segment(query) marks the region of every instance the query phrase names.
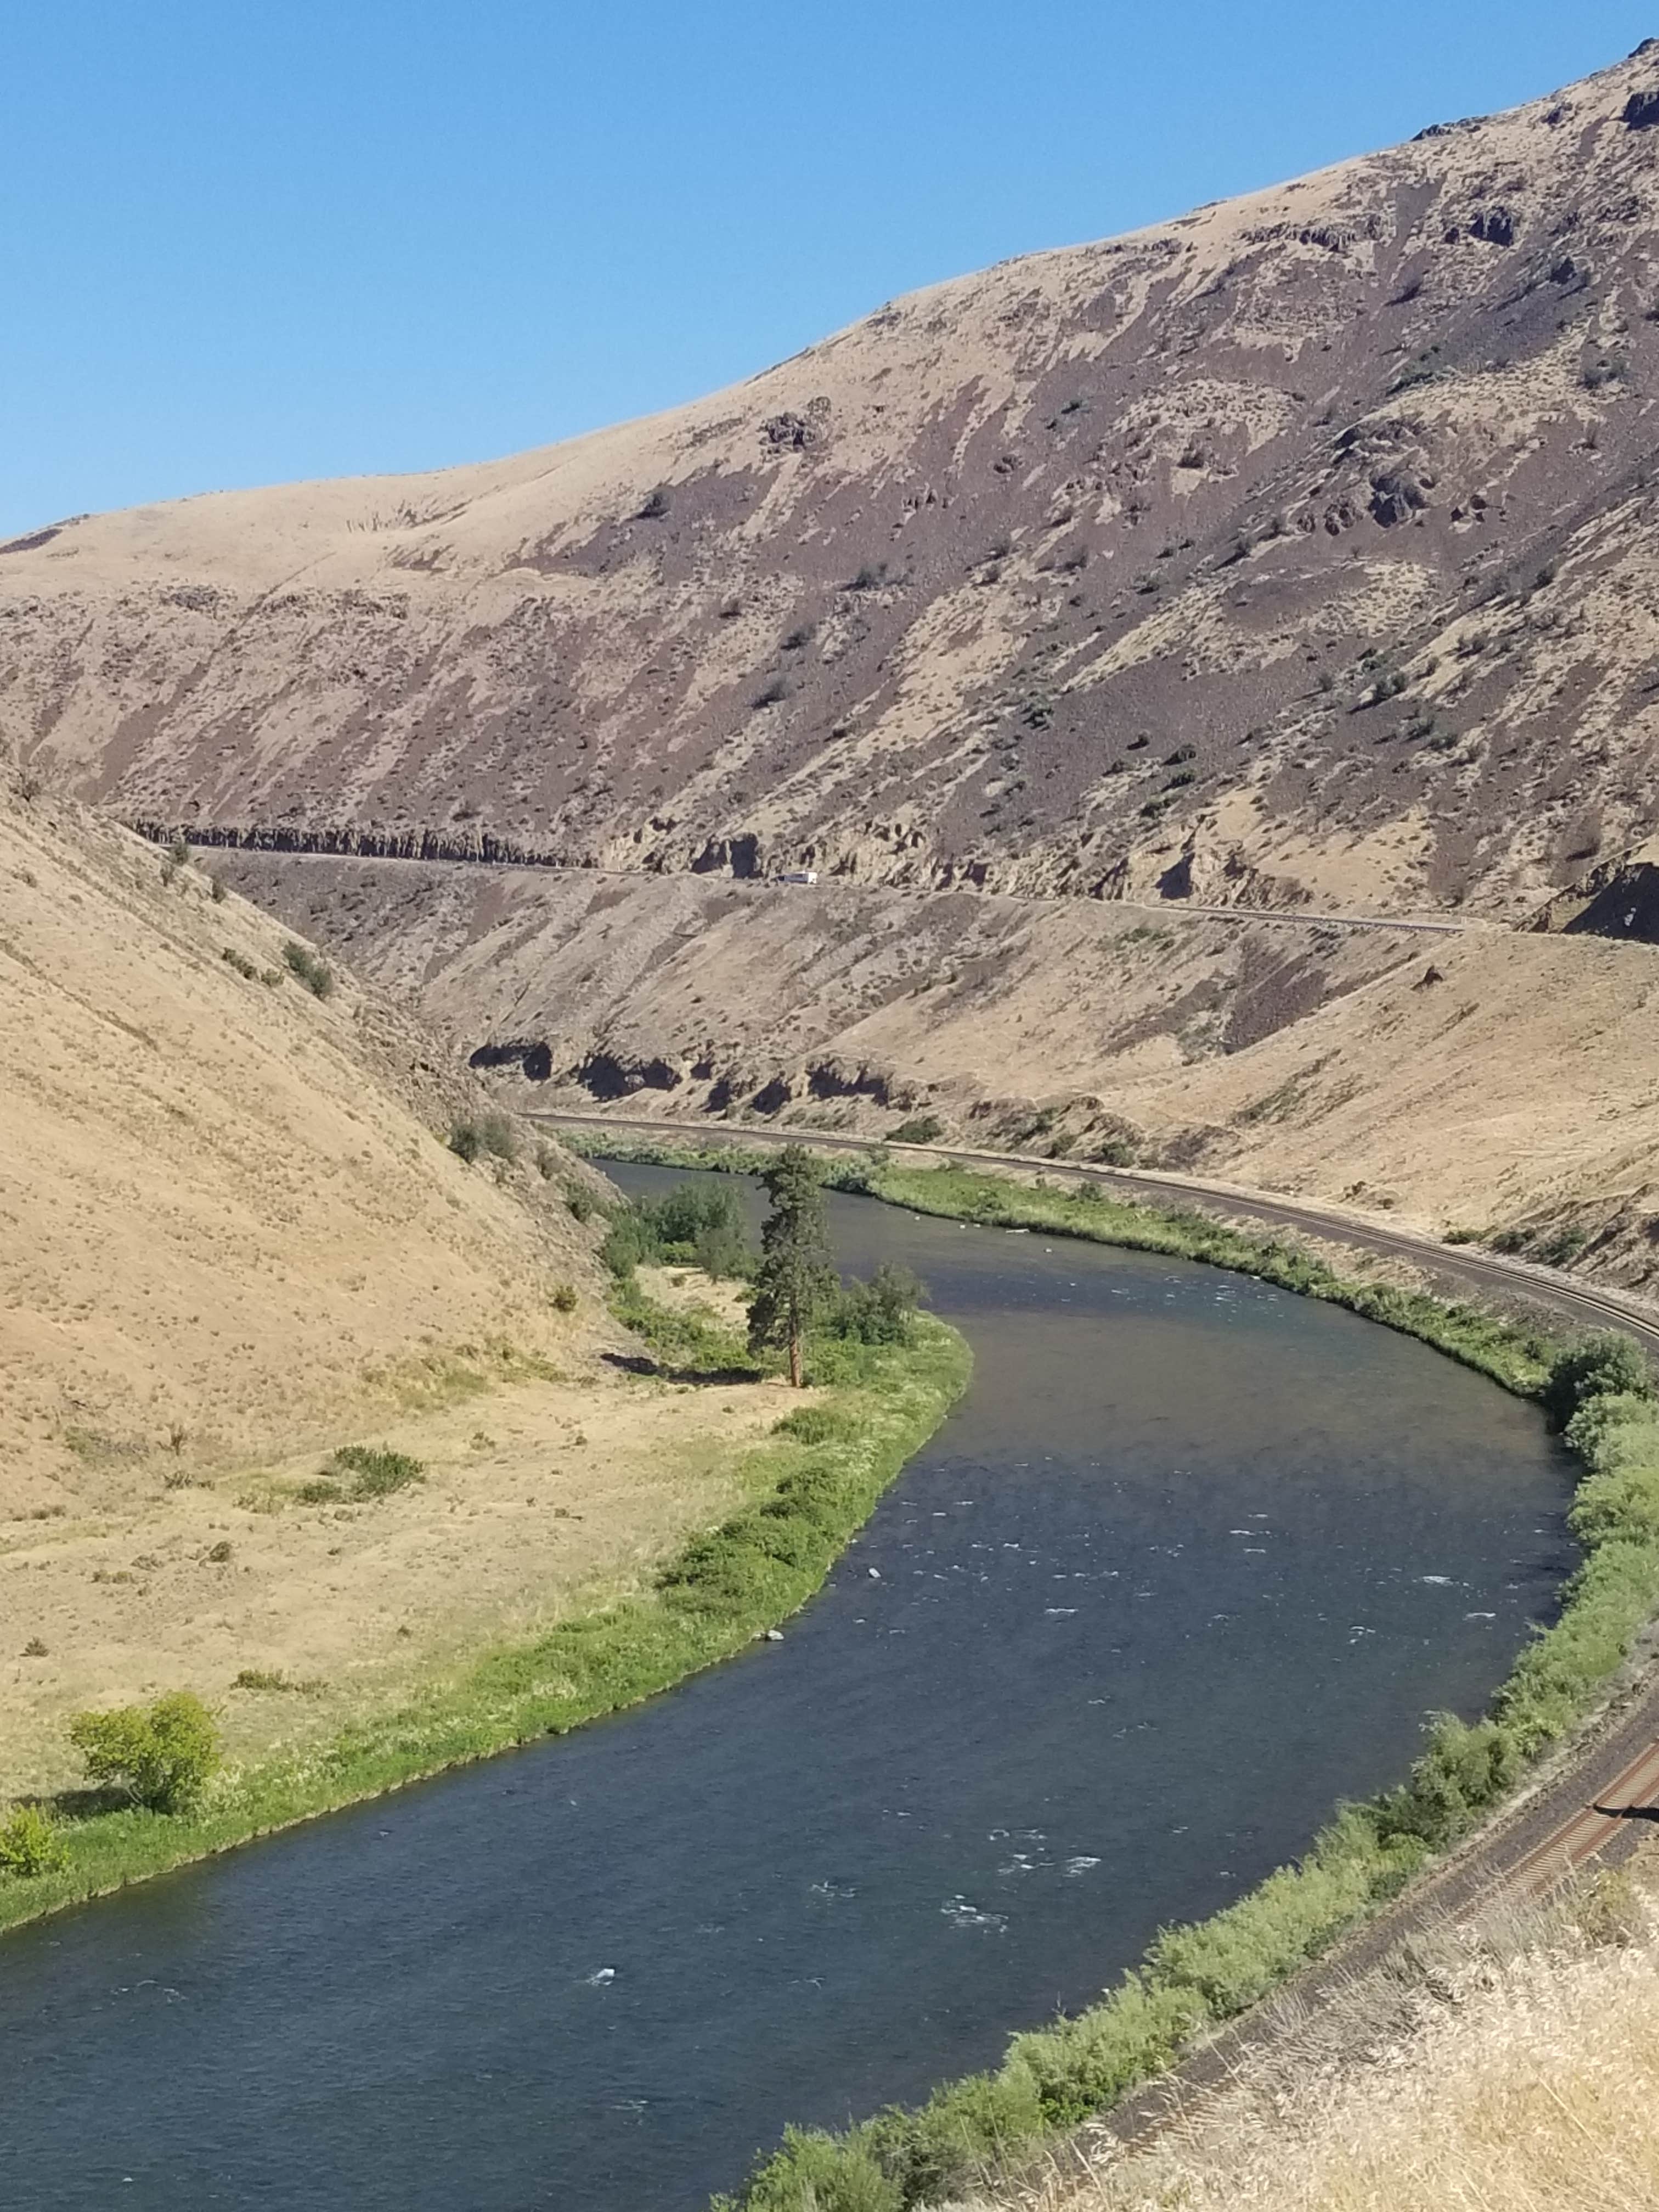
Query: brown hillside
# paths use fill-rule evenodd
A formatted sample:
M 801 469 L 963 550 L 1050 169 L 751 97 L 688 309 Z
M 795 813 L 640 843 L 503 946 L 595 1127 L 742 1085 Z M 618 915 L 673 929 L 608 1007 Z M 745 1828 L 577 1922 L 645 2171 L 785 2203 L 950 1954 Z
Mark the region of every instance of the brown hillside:
M 1659 53 L 1650 45 L 1621 65 L 1502 117 L 1437 125 L 1407 145 L 1110 242 L 1024 258 L 902 301 L 744 386 L 659 418 L 483 467 L 208 497 L 40 529 L 0 553 L 0 716 L 13 744 L 118 812 L 275 842 L 525 852 L 623 868 L 754 872 L 805 860 L 863 882 L 1049 892 L 1186 889 L 1218 902 L 1356 901 L 1383 912 L 1455 903 L 1516 919 L 1659 824 L 1653 774 L 1659 616 L 1650 472 L 1659 385 Z
M 288 932 L 236 896 L 70 802 L 23 798 L 0 779 L 0 1799 L 73 1778 L 62 1722 L 74 1708 L 188 1685 L 210 1698 L 236 1756 L 327 1732 L 596 1597 L 629 1588 L 687 1531 L 729 1509 L 744 1443 L 775 1419 L 777 1389 L 760 1382 L 699 1393 L 626 1372 L 605 1356 L 622 1342 L 592 1253 L 600 1225 L 579 1226 L 565 1197 L 592 1176 L 550 1141 L 466 1167 L 443 1142 L 453 1121 L 489 1104 L 430 1040 L 341 971 L 321 999 L 287 969 Z M 348 1443 L 387 1444 L 422 1463 L 422 1480 L 370 1503 L 309 1495 L 333 1451 Z

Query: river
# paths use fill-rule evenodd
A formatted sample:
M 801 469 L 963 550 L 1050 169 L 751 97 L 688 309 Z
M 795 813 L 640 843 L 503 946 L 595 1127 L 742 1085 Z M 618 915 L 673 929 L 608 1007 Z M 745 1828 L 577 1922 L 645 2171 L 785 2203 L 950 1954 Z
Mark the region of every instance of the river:
M 969 1396 L 895 1486 L 818 1600 L 770 1644 L 632 1713 L 321 1820 L 17 1932 L 0 1942 L 0 2203 L 47 2208 L 330 2208 L 330 2212 L 695 2212 L 791 2119 L 833 2124 L 998 2057 L 1008 2031 L 1089 2001 L 1165 1922 L 1208 1913 L 1304 1846 L 1334 1803 L 1403 1774 L 1427 1709 L 1479 1710 L 1571 1561 L 1563 1520 L 1571 1473 L 1533 1410 L 1418 1343 L 1253 1280 L 1184 1262 L 918 1218 L 857 1198 L 834 1198 L 831 1223 L 844 1267 L 906 1261 L 975 1347 Z M 630 1191 L 660 1188 L 667 1170 L 614 1169 Z

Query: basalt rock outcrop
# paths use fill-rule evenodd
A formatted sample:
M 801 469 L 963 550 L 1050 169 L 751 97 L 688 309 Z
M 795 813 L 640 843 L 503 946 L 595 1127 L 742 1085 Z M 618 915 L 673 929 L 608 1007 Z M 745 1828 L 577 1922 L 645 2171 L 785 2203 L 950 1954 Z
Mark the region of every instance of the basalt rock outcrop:
M 830 883 L 1235 902 L 1269 881 L 1285 900 L 1389 912 L 1448 907 L 1519 921 L 1659 827 L 1659 492 L 1658 53 L 1646 50 L 1560 94 L 1119 239 L 1023 258 L 897 301 L 770 372 L 697 404 L 542 452 L 429 476 L 282 487 L 46 525 L 0 547 L 0 735 L 38 774 L 147 823 L 247 850 L 500 860 L 756 879 L 810 867 Z

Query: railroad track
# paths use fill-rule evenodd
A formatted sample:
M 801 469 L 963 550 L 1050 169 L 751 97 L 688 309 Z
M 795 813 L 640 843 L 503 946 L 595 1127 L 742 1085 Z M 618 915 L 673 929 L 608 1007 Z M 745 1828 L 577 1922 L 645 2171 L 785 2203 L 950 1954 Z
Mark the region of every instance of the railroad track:
M 1613 1326 L 1631 1333 L 1659 1358 L 1659 1309 L 1584 1285 L 1528 1262 L 1453 1245 L 1346 1212 L 1158 1171 L 1128 1170 L 951 1146 L 906 1146 L 902 1151 L 961 1166 L 1043 1171 L 1077 1181 L 1098 1182 L 1156 1203 L 1186 1202 L 1231 1218 L 1302 1231 L 1381 1256 L 1400 1257 L 1472 1291 L 1496 1290 L 1582 1326 Z M 696 1129 L 651 1118 L 532 1110 L 528 1117 L 552 1125 L 601 1133 L 607 1128 L 655 1139 L 771 1148 L 791 1139 L 828 1151 L 867 1154 L 887 1148 L 879 1140 L 773 1125 L 723 1122 L 717 1127 Z

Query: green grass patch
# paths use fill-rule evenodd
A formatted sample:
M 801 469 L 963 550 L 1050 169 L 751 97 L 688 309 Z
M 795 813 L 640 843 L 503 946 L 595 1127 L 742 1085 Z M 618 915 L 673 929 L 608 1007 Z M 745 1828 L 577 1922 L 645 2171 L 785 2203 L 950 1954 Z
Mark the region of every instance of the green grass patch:
M 173 1815 L 116 1805 L 52 1824 L 62 1859 L 26 1877 L 0 1872 L 0 1928 L 235 1845 L 252 1837 L 633 1705 L 737 1652 L 808 1601 L 904 1462 L 933 1431 L 966 1385 L 970 1362 L 963 1340 L 941 1322 L 923 1318 L 908 1345 L 832 1346 L 836 1375 L 820 1403 L 798 1411 L 821 1416 L 816 1427 L 788 1424 L 743 1453 L 736 1468 L 744 1504 L 715 1528 L 695 1536 L 638 1591 L 480 1658 L 459 1678 L 427 1690 L 395 1710 L 355 1723 L 319 1747 L 216 1774 L 198 1805 Z M 729 1347 L 702 1323 L 648 1308 L 635 1289 L 628 1310 L 694 1364 L 721 1364 Z

